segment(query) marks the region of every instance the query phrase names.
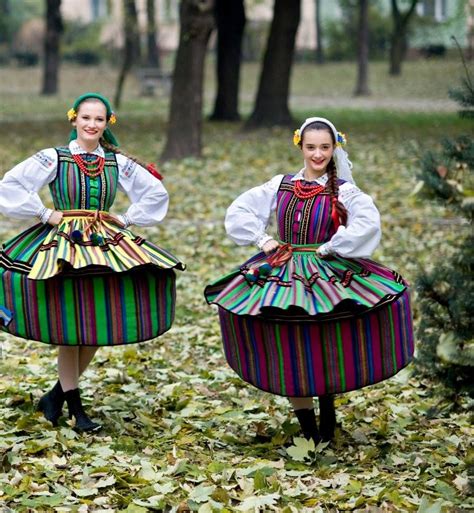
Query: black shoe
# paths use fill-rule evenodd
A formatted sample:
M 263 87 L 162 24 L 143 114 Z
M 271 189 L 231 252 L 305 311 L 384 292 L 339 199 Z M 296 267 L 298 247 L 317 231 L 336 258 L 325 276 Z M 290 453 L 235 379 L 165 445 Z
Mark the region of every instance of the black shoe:
M 65 398 L 68 405 L 70 418 L 75 417 L 75 429 L 80 432 L 89 432 L 98 430 L 102 427 L 90 419 L 85 412 L 82 405 L 79 389 L 70 390 L 65 393 Z
M 333 439 L 336 425 L 336 418 L 334 402 L 334 396 L 332 395 L 319 396 L 320 416 L 319 420 L 321 439 L 326 442 Z
M 49 392 L 42 396 L 38 403 L 37 410 L 43 412 L 45 418 L 51 422 L 54 426 L 58 426 L 58 420 L 62 415 L 62 407 L 64 403 L 65 399 L 64 393 L 58 380 L 54 386 Z
M 316 445 L 321 441 L 318 429 L 314 409 L 299 409 L 295 410 L 295 414 L 300 424 L 302 431 L 304 437 L 308 440 L 312 439 Z

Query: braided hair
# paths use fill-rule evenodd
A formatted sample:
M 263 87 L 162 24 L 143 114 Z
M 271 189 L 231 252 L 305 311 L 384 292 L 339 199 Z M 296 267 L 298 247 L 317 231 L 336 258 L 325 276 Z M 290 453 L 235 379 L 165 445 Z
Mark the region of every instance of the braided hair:
M 333 158 L 332 157 L 326 169 L 328 177 L 326 188 L 328 189 L 330 196 L 332 205 L 333 217 L 336 216 L 340 224 L 345 225 L 347 224 L 348 214 L 346 209 L 343 204 L 339 201 L 338 197 L 339 189 L 336 166 Z M 327 131 L 330 135 L 334 146 L 336 142 L 333 132 L 329 126 L 320 121 L 315 121 L 315 122 L 308 124 L 304 129 L 301 135 L 301 139 L 298 144 L 302 148 L 304 136 L 305 133 L 310 130 L 320 130 Z
M 125 152 L 116 146 L 106 141 L 102 138 L 101 138 L 99 142 L 100 142 L 101 146 L 108 151 L 112 152 L 116 154 L 120 154 L 123 155 L 146 169 L 148 168 L 148 164 L 147 164 L 135 157 Z

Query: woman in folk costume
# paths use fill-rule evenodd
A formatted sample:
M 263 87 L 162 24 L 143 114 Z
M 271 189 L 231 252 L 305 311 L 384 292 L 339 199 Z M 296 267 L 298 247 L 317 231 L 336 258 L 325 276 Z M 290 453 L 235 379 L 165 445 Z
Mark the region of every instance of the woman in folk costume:
M 265 391 L 289 397 L 305 437 L 316 442 L 333 439 L 336 422 L 333 394 L 354 390 L 383 380 L 395 374 L 412 360 L 414 347 L 412 323 L 407 283 L 395 272 L 369 259 L 381 239 L 380 216 L 371 198 L 354 184 L 348 155 L 342 147 L 346 140 L 328 119 L 314 117 L 306 120 L 294 136 L 294 143 L 300 147 L 304 158 L 304 168 L 294 175 L 277 175 L 266 183 L 241 194 L 228 208 L 225 224 L 228 235 L 239 245 L 256 244 L 261 251 L 237 269 L 208 286 L 205 292 L 208 302 L 218 306 L 226 360 L 242 379 Z M 278 241 L 266 233 L 267 224 L 276 213 Z M 318 426 L 313 404 L 315 395 L 319 400 L 320 417 Z
M 0 210 L 4 215 L 22 219 L 36 217 L 41 221 L 4 243 L 0 256 L 0 304 L 4 309 L 3 329 L 17 336 L 59 346 L 58 359 L 59 381 L 40 399 L 38 409 L 56 426 L 65 401 L 78 431 L 92 431 L 101 427 L 87 416 L 82 406 L 78 386 L 79 378 L 91 361 L 98 347 L 140 342 L 159 336 L 170 328 L 174 317 L 175 287 L 174 268 L 184 270 L 184 265 L 171 254 L 131 232 L 129 226 L 150 226 L 163 220 L 168 210 L 168 195 L 152 165 L 147 168 L 119 151 L 115 137 L 108 126 L 116 120 L 108 100 L 99 94 L 87 93 L 78 98 L 67 114 L 73 128 L 68 146 L 44 149 L 8 171 L 0 182 Z M 110 213 L 117 190 L 124 191 L 132 203 L 126 212 L 115 216 Z M 49 186 L 55 208 L 50 209 L 43 205 L 37 192 L 45 185 Z

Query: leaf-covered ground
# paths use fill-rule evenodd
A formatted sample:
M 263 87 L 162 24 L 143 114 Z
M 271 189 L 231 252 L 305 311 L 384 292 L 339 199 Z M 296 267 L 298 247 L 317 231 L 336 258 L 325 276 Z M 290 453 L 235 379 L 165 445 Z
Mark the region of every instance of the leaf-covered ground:
M 384 383 L 337 397 L 339 429 L 333 445 L 313 447 L 299 438 L 290 446 L 298 427 L 286 399 L 265 394 L 245 384 L 227 367 L 222 352 L 215 309 L 206 305 L 201 292 L 206 283 L 253 254 L 254 248 L 237 247 L 226 238 L 222 222 L 226 207 L 238 193 L 279 173 L 298 171 L 302 158 L 291 142 L 291 130 L 277 129 L 246 133 L 238 125 L 205 124 L 204 157 L 165 165 L 162 169 L 171 199 L 169 214 L 161 226 L 136 231 L 172 251 L 186 262 L 189 268 L 178 276 L 176 321 L 172 329 L 159 339 L 135 346 L 101 349 L 81 383 L 87 408 L 104 427 L 98 435 L 77 435 L 66 419 L 55 429 L 34 410 L 39 398 L 55 380 L 55 350 L 49 346 L 17 339 L 0 332 L 0 512 L 145 512 L 149 511 L 250 512 L 258 511 L 297 512 L 462 512 L 474 508 L 469 491 L 469 467 L 472 463 L 472 431 L 467 400 L 461 398 L 456 409 L 433 382 L 413 374 L 412 366 Z M 413 283 L 419 269 L 432 265 L 432 258 L 450 254 L 450 243 L 465 227 L 439 207 L 418 201 L 412 193 L 416 187 L 417 156 L 425 149 L 436 149 L 441 137 L 469 131 L 469 125 L 452 114 L 403 114 L 386 111 L 323 110 L 347 136 L 358 185 L 374 197 L 383 215 L 384 239 L 374 258 L 397 269 Z M 0 174 L 39 148 L 64 142 L 67 127 L 59 114 L 55 119 L 24 124 L 19 120 L 0 123 Z M 163 143 L 163 120 L 152 115 L 120 116 L 116 131 L 127 150 L 149 160 L 155 159 Z M 0 239 L 6 239 L 24 227 L 24 222 L 1 218 Z M 120 197 L 115 206 L 119 213 L 127 206 L 126 198 Z M 297 112 L 299 120 L 312 113 Z M 418 313 L 414 294 L 415 321 Z

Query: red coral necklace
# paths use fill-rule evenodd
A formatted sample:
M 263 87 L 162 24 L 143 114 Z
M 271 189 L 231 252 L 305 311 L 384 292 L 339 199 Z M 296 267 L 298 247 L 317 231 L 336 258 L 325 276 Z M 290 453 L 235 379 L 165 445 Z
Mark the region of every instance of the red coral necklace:
M 302 180 L 296 180 L 294 188 L 294 194 L 300 199 L 306 200 L 314 197 L 322 192 L 325 188 L 325 186 L 317 184 L 318 185 L 304 185 Z
M 72 156 L 82 173 L 90 177 L 90 178 L 94 178 L 98 176 L 103 172 L 105 164 L 105 158 L 101 156 L 97 156 L 94 160 L 87 160 L 83 159 L 82 155 L 78 154 L 73 154 Z

